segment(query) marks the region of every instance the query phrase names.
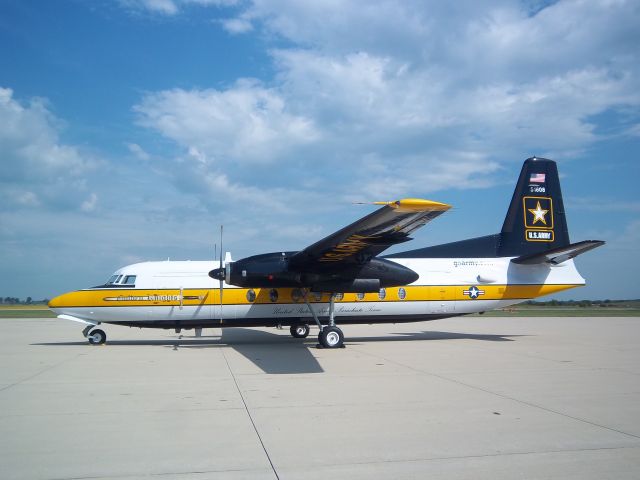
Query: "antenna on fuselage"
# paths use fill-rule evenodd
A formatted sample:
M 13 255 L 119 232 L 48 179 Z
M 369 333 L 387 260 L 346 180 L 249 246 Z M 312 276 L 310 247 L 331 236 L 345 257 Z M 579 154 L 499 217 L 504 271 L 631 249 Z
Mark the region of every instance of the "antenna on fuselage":
M 219 286 L 220 308 L 220 324 L 223 320 L 223 315 L 222 311 L 223 305 L 223 282 L 224 277 L 221 275 L 219 278 Z M 223 226 L 221 223 L 220 230 L 220 245 L 221 243 L 220 252 L 220 259 L 219 268 L 223 269 Z

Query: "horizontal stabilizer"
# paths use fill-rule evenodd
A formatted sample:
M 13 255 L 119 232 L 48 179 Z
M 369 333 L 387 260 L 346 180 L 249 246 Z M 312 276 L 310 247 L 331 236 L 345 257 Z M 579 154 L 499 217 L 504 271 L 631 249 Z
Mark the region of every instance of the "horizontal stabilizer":
M 549 250 L 543 252 L 525 255 L 512 259 L 513 263 L 526 265 L 548 263 L 556 265 L 573 258 L 581 254 L 605 244 L 605 241 L 593 240 L 587 240 Z

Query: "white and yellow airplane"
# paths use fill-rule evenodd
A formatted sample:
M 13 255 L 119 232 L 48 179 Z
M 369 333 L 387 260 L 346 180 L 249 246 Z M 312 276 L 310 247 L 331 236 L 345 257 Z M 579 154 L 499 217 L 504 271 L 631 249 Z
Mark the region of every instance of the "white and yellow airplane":
M 269 253 L 232 261 L 229 255 L 219 261 L 171 261 L 138 263 L 118 269 L 106 284 L 64 294 L 51 300 L 49 306 L 61 319 L 72 320 L 85 325 L 83 333 L 92 345 L 106 342 L 106 332 L 95 327 L 101 323 L 153 328 L 194 329 L 199 337 L 204 327 L 271 326 L 289 326 L 292 337 L 303 338 L 310 333 L 310 323 L 319 326 L 319 345 L 328 348 L 343 347 L 344 334 L 336 324 L 416 322 L 487 311 L 583 285 L 585 281 L 576 269 L 572 258 L 605 243 L 593 240 L 570 244 L 556 163 L 548 159 L 532 158 L 525 160 L 501 233 L 379 257 L 390 246 L 411 240 L 409 234 L 451 208 L 446 204 L 422 199 L 406 199 L 385 203 L 376 211 L 300 251 Z

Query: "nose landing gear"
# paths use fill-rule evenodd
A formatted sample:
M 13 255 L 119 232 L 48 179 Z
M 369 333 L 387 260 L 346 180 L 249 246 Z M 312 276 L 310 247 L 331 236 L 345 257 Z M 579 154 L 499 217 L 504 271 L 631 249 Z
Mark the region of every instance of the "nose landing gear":
M 106 334 L 103 330 L 99 329 L 95 329 L 91 330 L 95 325 L 91 325 L 83 330 L 83 335 L 86 337 L 90 344 L 95 345 L 100 345 L 105 343 L 107 338 Z

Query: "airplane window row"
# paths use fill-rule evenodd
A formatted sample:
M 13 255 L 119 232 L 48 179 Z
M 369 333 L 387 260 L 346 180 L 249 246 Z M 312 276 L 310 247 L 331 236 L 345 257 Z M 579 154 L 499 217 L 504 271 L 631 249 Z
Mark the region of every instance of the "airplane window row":
M 303 292 L 299 289 L 293 289 L 291 295 L 293 301 L 297 303 L 304 299 Z M 246 298 L 248 302 L 252 303 L 256 300 L 257 296 L 253 289 L 249 289 L 246 294 Z M 277 302 L 279 294 L 277 289 L 271 289 L 269 292 L 269 298 L 271 302 Z M 402 287 L 398 289 L 398 298 L 403 301 L 406 297 L 406 290 Z M 381 288 L 378 294 L 379 299 L 383 301 L 386 297 L 386 288 Z M 318 302 L 322 300 L 322 293 L 312 292 L 313 299 Z M 362 293 L 358 293 L 356 296 L 357 300 L 364 300 L 366 294 Z M 336 300 L 340 301 L 343 297 L 343 293 L 338 293 L 336 296 Z

